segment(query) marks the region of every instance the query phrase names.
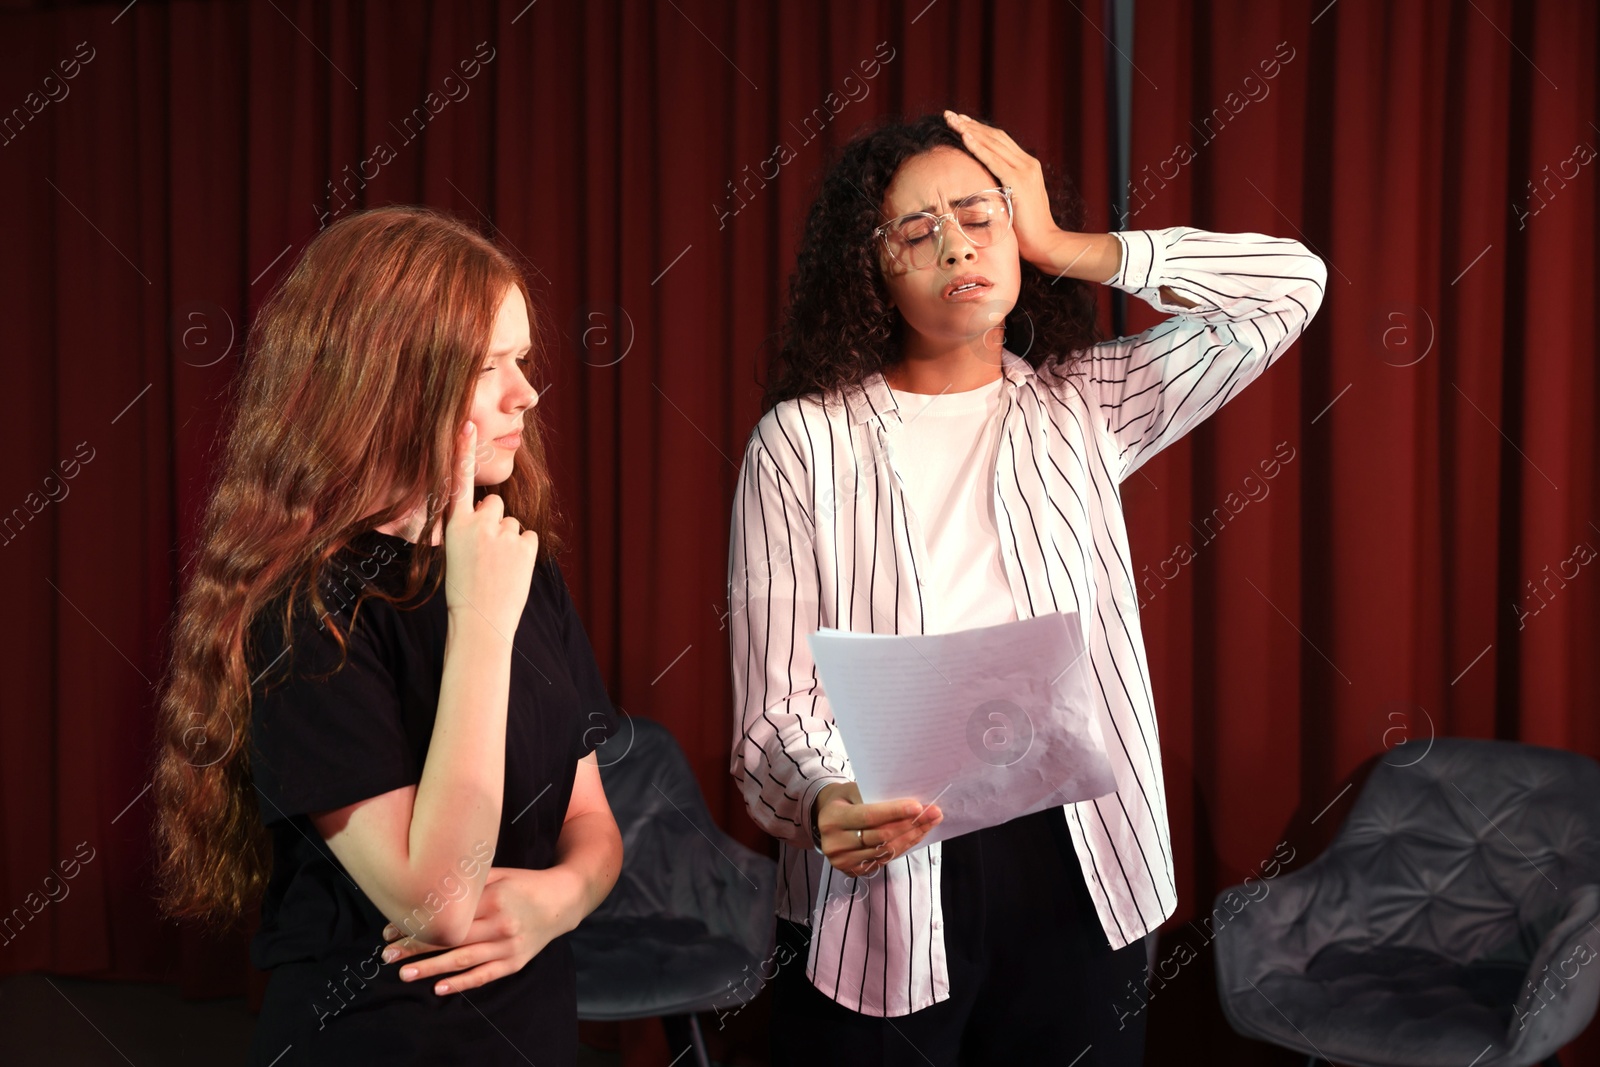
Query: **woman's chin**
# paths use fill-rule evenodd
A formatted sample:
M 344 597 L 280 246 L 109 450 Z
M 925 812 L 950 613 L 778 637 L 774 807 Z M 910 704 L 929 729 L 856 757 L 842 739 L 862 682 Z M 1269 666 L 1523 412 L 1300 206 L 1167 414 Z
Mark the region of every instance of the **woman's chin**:
M 496 487 L 506 482 L 512 474 L 513 466 L 510 456 L 498 460 L 492 463 L 480 465 L 474 483 L 479 486 Z

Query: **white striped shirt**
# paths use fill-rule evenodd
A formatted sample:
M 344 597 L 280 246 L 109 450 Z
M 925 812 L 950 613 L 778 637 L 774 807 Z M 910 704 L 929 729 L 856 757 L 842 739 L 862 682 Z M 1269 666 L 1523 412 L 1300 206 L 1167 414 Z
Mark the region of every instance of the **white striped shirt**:
M 1019 619 L 1057 611 L 1078 613 L 1118 789 L 1096 800 L 1065 804 L 1066 821 L 1101 923 L 1113 949 L 1140 939 L 1174 912 L 1176 893 L 1158 736 L 1119 485 L 1148 460 L 1220 408 L 1285 353 L 1321 304 L 1327 268 L 1297 240 L 1176 228 L 1120 233 L 1123 265 L 1111 283 L 1172 316 L 1137 336 L 1096 344 L 1068 371 L 1037 370 L 1009 351 L 1003 355 L 1002 437 L 994 474 L 995 512 L 1009 584 Z M 948 998 L 937 842 L 898 858 L 869 877 L 854 880 L 837 872 L 811 844 L 811 804 L 823 785 L 852 779 L 850 759 L 803 638 L 820 627 L 883 633 L 924 633 L 928 559 L 921 529 L 891 459 L 903 420 L 881 373 L 873 373 L 856 388 L 781 402 L 759 420 L 749 439 L 732 510 L 729 568 L 729 619 L 735 712 L 731 768 L 756 823 L 782 841 L 777 913 L 813 928 L 806 975 L 825 995 L 866 1015 L 901 1016 Z M 1161 285 L 1198 305 L 1192 309 L 1162 301 Z

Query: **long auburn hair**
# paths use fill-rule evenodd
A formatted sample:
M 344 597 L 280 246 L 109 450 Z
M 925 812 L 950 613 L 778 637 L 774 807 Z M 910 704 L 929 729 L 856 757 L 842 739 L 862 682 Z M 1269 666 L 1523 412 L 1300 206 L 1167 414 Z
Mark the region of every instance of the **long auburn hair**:
M 443 578 L 443 545 L 431 545 L 447 495 L 457 430 L 467 420 L 499 305 L 511 285 L 528 301 L 536 364 L 544 355 L 525 280 L 515 262 L 491 241 L 446 214 L 399 205 L 352 213 L 318 233 L 261 309 L 252 328 L 230 404 L 225 445 L 173 620 L 159 701 L 155 777 L 158 904 L 170 916 L 225 922 L 236 921 L 260 894 L 271 871 L 270 837 L 260 817 L 249 764 L 251 630 L 258 613 L 281 594 L 284 645 L 297 602 L 322 617 L 324 565 L 356 535 L 425 506 L 428 517 L 412 553 L 404 594 L 362 589 L 391 602 L 415 597 L 432 569 L 431 596 Z M 503 499 L 505 512 L 539 534 L 541 554 L 562 550 L 537 409 L 528 416 L 509 480 L 491 489 Z M 328 612 L 324 621 L 343 650 L 346 637 Z
M 770 357 L 762 409 L 795 397 L 827 394 L 855 384 L 901 359 L 904 322 L 889 303 L 871 232 L 885 220 L 882 207 L 888 187 L 904 161 L 943 145 L 972 155 L 940 114 L 928 114 L 908 121 L 892 116 L 870 123 L 855 134 L 823 177 L 802 232 L 777 351 Z M 1022 259 L 1019 297 L 1004 321 L 1008 338 L 1029 338 L 1023 357 L 1032 365 L 1069 365 L 1077 354 L 1101 339 L 1097 324 L 1097 286 L 1079 279 L 1055 278 Z M 1082 230 L 1084 207 L 1068 176 L 1045 171 L 1051 213 L 1058 227 Z

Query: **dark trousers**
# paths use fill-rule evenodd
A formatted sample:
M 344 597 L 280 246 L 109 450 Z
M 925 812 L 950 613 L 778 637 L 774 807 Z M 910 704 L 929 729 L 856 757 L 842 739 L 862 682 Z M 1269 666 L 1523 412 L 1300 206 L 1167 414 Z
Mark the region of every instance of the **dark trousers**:
M 862 1014 L 829 999 L 805 977 L 810 927 L 778 919 L 778 943 L 794 952 L 795 965 L 780 969 L 773 982 L 772 1062 L 776 1067 L 827 1064 L 867 1067 L 985 1067 L 992 1064 L 1058 1065 L 1068 1067 L 1138 1067 L 1143 1058 L 1144 1016 L 1117 1009 L 1146 978 L 1146 950 L 1142 939 L 1112 951 L 1096 914 L 1060 807 L 1055 807 L 943 842 L 940 878 L 950 998 L 908 1015 L 886 1018 Z

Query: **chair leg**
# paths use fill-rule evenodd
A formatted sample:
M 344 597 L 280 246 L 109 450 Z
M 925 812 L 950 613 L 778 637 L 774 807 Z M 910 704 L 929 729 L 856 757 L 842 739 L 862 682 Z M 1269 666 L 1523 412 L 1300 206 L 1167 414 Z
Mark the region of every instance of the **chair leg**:
M 696 1014 L 689 1014 L 689 1026 L 695 1051 L 698 1067 L 711 1067 L 711 1065 L 701 1029 Z
M 686 1015 L 663 1016 L 662 1021 L 670 1051 L 676 1056 L 681 1056 L 683 1051 L 690 1047 L 694 1050 L 694 1063 L 699 1067 L 712 1067 L 710 1062 L 697 1016 L 691 1013 Z

